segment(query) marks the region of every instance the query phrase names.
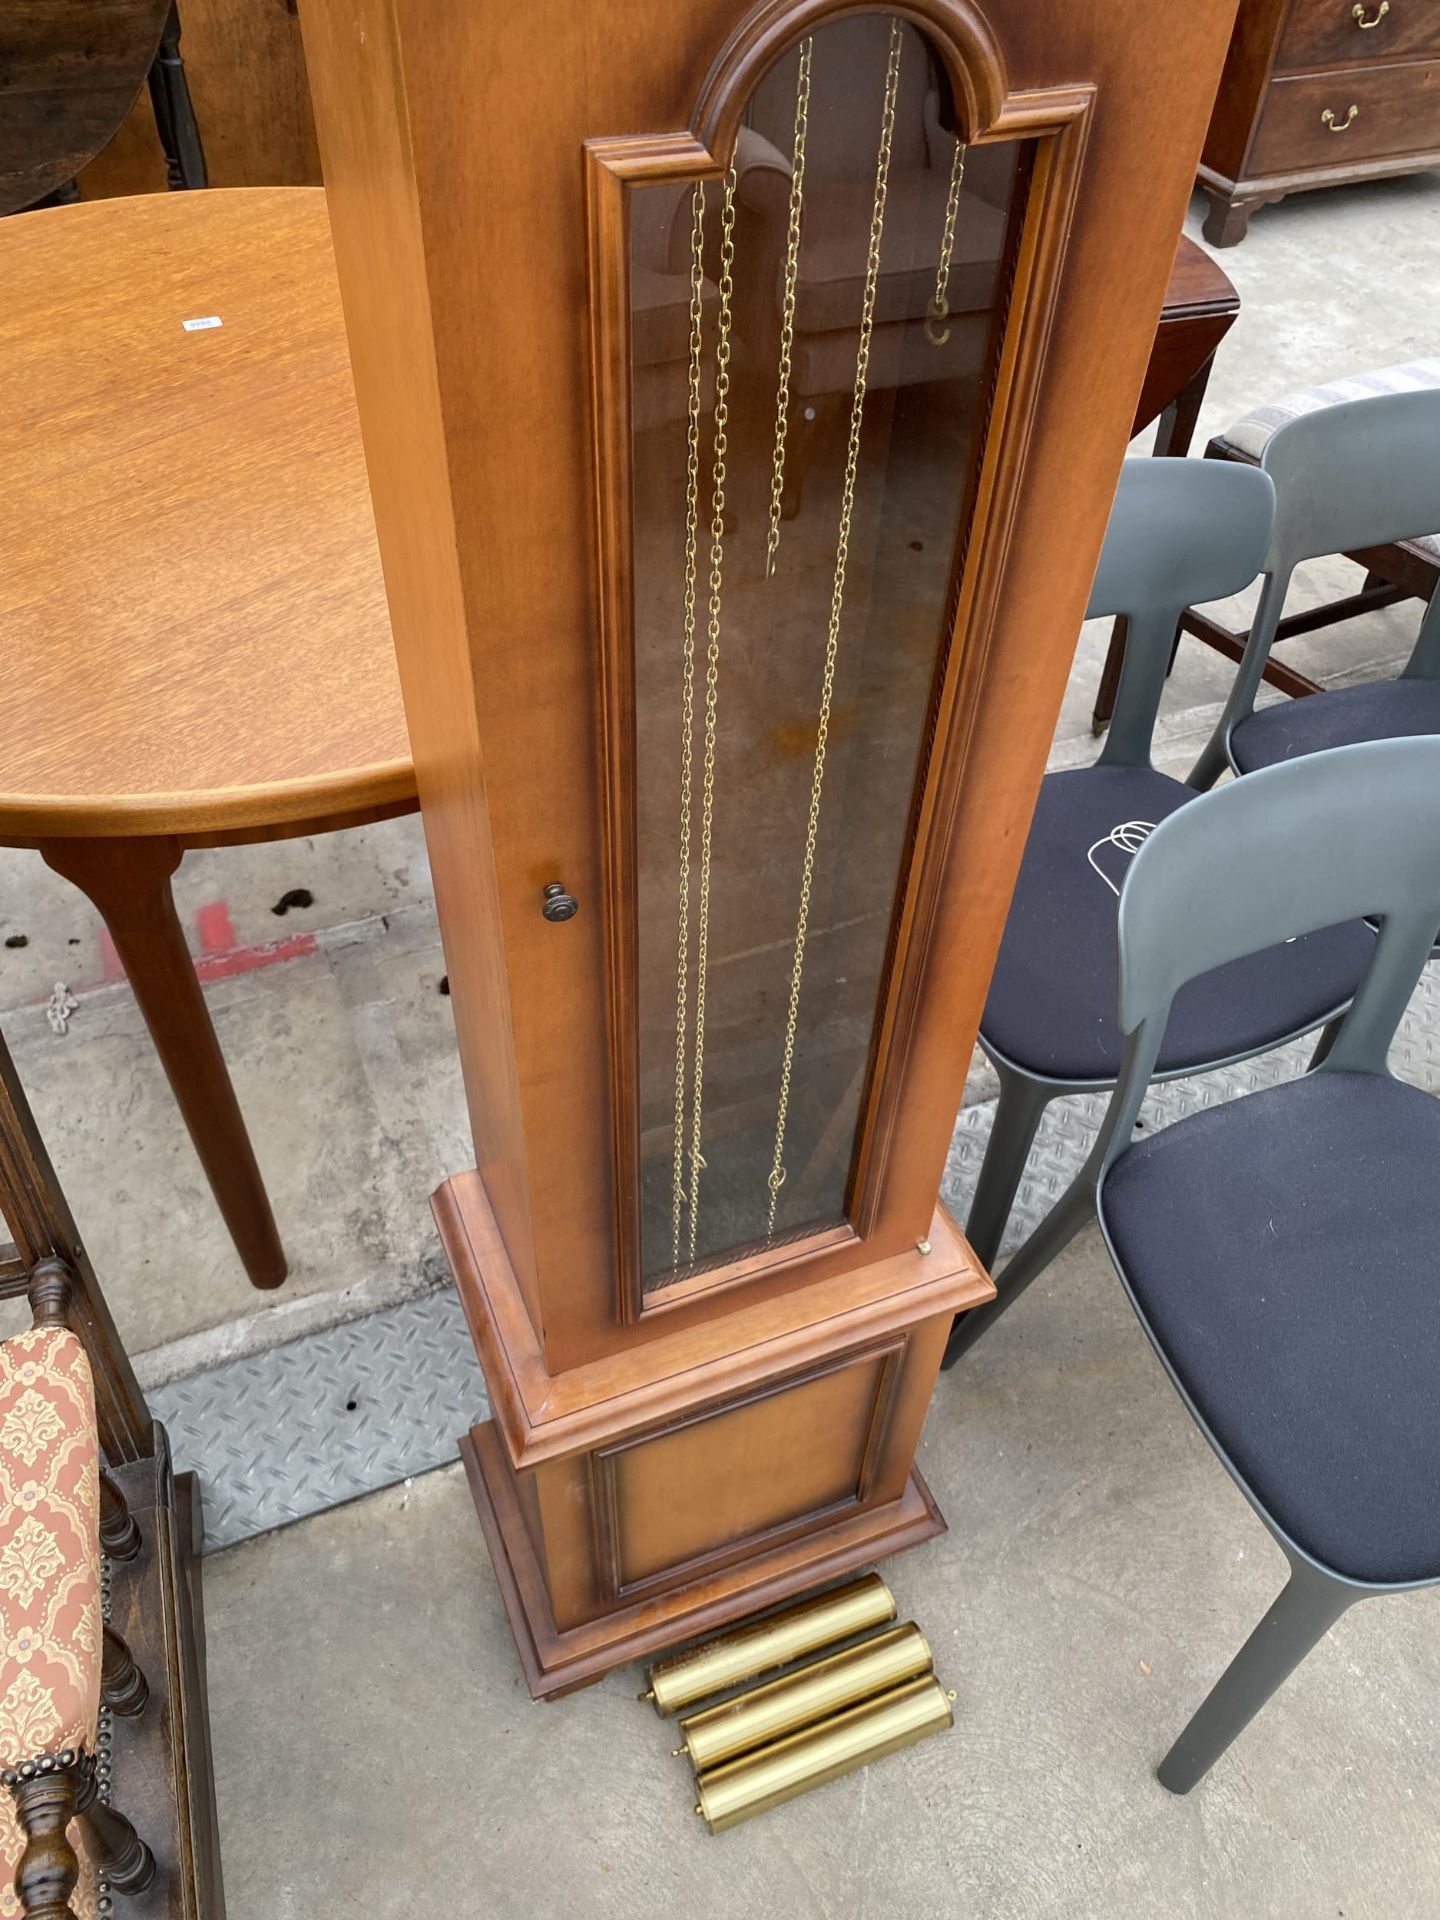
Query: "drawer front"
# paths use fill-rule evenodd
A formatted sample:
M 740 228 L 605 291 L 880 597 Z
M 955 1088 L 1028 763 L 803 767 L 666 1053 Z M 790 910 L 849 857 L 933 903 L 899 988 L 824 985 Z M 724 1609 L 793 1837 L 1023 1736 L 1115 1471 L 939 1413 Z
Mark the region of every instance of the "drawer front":
M 1356 0 L 1294 0 L 1281 40 L 1276 65 L 1277 71 L 1333 64 L 1383 63 L 1401 57 L 1428 56 L 1440 58 L 1440 7 L 1435 0 L 1366 0 L 1363 6 Z
M 1377 160 L 1434 153 L 1440 146 L 1440 60 L 1358 68 L 1277 80 L 1269 86 L 1246 172 L 1258 176 L 1327 167 L 1348 170 Z

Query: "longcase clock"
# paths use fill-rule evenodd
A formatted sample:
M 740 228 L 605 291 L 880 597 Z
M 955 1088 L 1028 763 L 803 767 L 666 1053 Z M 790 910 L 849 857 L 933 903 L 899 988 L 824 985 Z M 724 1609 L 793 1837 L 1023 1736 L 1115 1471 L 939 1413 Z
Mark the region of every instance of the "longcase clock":
M 992 1291 L 936 1197 L 959 1096 L 1233 13 L 1233 0 L 1166 8 L 1075 0 L 920 0 L 887 9 L 828 0 L 492 0 L 306 0 L 305 25 L 359 402 L 474 1129 L 478 1167 L 441 1188 L 436 1211 L 490 1391 L 491 1413 L 461 1444 L 530 1687 L 546 1695 L 931 1536 L 945 1524 L 913 1461 L 951 1318 Z

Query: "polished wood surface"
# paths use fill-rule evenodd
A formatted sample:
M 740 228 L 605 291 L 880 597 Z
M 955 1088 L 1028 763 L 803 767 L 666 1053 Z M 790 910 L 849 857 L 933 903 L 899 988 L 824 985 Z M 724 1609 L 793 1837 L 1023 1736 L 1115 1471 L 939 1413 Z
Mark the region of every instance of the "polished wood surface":
M 42 840 L 39 850 L 49 866 L 84 892 L 104 919 L 159 1052 L 179 1108 L 210 1179 L 216 1202 L 252 1282 L 259 1286 L 276 1287 L 287 1277 L 286 1256 L 173 899 L 170 881 L 183 855 L 175 836 Z
M 1179 399 L 1196 377 L 1206 373 L 1213 354 L 1240 311 L 1240 296 L 1218 263 L 1188 236 L 1181 236 L 1131 431 L 1136 435 Z M 1188 435 L 1184 445 L 1166 447 L 1166 452 L 1184 453 L 1189 445 Z
M 193 192 L 59 207 L 0 222 L 0 505 L 0 842 L 35 847 L 93 900 L 109 926 L 219 1204 L 252 1281 L 267 1288 L 284 1280 L 286 1259 L 172 902 L 169 880 L 185 846 L 256 840 L 363 822 L 413 806 L 415 792 L 321 190 Z
M 1241 0 L 1198 176 L 1212 204 L 1204 229 L 1205 239 L 1221 247 L 1240 242 L 1254 209 L 1294 191 L 1440 167 L 1440 10 L 1428 0 L 1367 0 L 1362 8 L 1350 0 Z
M 28 206 L 71 180 L 108 143 L 129 114 L 157 52 L 170 0 L 7 0 L 0 12 L 0 216 Z M 163 155 L 158 166 L 164 180 Z
M 286 0 L 181 0 L 182 50 L 212 187 L 320 184 L 321 178 L 297 8 Z M 112 141 L 80 177 L 81 193 L 86 199 L 157 192 L 165 188 L 165 171 L 149 97 L 142 93 Z
M 343 296 L 477 1147 L 478 1174 L 442 1190 L 436 1205 L 490 1388 L 495 1424 L 474 1430 L 465 1454 L 532 1690 L 548 1693 L 797 1589 L 940 1526 L 911 1469 L 950 1314 L 985 1280 L 934 1205 L 986 987 L 1159 316 L 1230 19 L 1230 0 L 1116 14 L 1095 0 L 906 0 L 904 19 L 927 34 L 964 139 L 1033 142 L 964 539 L 959 546 L 862 1108 L 848 1221 L 842 1230 L 765 1248 L 688 1286 L 639 1294 L 620 1221 L 632 1096 L 624 926 L 634 914 L 619 676 L 633 611 L 608 559 L 627 528 L 625 382 L 604 317 L 621 308 L 624 219 L 585 189 L 584 146 L 670 182 L 724 175 L 747 102 L 776 58 L 852 9 L 841 0 L 618 0 L 581 11 L 561 0 L 480 14 L 463 0 L 307 0 L 304 22 Z M 719 1484 L 728 1468 L 741 1483 L 712 1518 L 681 1517 L 690 1488 Z M 837 1429 L 828 1480 L 807 1439 L 817 1391 Z M 581 905 L 563 925 L 543 919 L 542 888 L 560 881 Z
M 321 190 L 181 194 L 38 211 L 0 225 L 0 368 L 0 493 L 4 530 L 0 544 L 0 839 L 158 834 L 232 836 L 408 802 L 413 783 Z M 209 317 L 221 326 L 187 333 L 184 321 Z
M 1374 46 L 1377 59 L 1388 60 L 1411 55 L 1440 57 L 1440 12 L 1430 0 L 1388 0 L 1382 11 L 1381 0 L 1365 0 L 1359 20 L 1355 13 L 1356 0 L 1292 0 L 1280 47 L 1280 66 L 1285 70 L 1324 66 L 1351 67 L 1361 46 Z
M 1251 150 L 1250 167 L 1259 174 L 1332 167 L 1345 146 L 1357 150 L 1347 156 L 1352 167 L 1414 154 L 1418 132 L 1429 132 L 1424 147 L 1432 150 L 1440 136 L 1440 60 L 1385 63 L 1339 73 L 1297 74 L 1274 81 Z

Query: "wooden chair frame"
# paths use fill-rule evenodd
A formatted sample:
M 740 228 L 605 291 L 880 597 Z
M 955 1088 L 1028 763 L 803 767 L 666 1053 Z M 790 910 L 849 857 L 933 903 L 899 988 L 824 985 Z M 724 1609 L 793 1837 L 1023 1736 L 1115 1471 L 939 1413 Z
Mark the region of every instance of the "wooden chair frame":
M 12 1238 L 0 1246 L 0 1299 L 28 1295 L 38 1319 L 68 1324 L 82 1341 L 92 1366 L 101 1454 L 101 1544 L 111 1563 L 110 1613 L 102 1672 L 102 1698 L 114 1716 L 111 1743 L 104 1756 L 56 1756 L 18 1768 L 12 1790 L 31 1844 L 37 1873 L 53 1875 L 69 1820 L 76 1812 L 88 1821 L 115 1891 L 147 1887 L 145 1911 L 165 1920 L 223 1920 L 224 1910 L 206 1695 L 199 1550 L 203 1532 L 199 1487 L 193 1474 L 173 1474 L 165 1430 L 151 1417 L 4 1042 L 0 1037 L 0 1215 Z M 96 1797 L 95 1776 L 102 1761 L 135 1828 Z M 59 1904 L 30 1906 L 32 1914 L 65 1914 L 64 1896 Z

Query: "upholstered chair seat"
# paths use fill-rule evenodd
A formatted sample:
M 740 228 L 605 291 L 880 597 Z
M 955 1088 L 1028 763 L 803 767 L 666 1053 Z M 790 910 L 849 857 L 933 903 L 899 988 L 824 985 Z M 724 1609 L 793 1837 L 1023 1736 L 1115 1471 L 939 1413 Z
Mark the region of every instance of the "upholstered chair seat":
M 1426 358 L 1373 370 L 1308 387 L 1251 410 L 1218 436 L 1218 442 L 1251 460 L 1258 460 L 1273 433 L 1294 419 L 1332 405 L 1389 393 L 1421 392 L 1440 387 L 1440 358 Z M 1440 529 L 1435 535 L 1416 542 L 1440 558 Z
M 66 1751 L 94 1753 L 99 1710 L 102 1652 L 98 1466 L 93 1383 L 89 1363 L 79 1339 L 66 1327 L 45 1324 L 0 1344 L 0 1770 Z M 11 1793 L 0 1791 L 0 1920 L 18 1920 L 24 1909 L 14 1891 L 14 1875 L 25 1845 Z M 69 1831 L 81 1863 L 81 1880 L 70 1902 L 79 1920 L 95 1914 L 95 1879 L 79 1821 Z

